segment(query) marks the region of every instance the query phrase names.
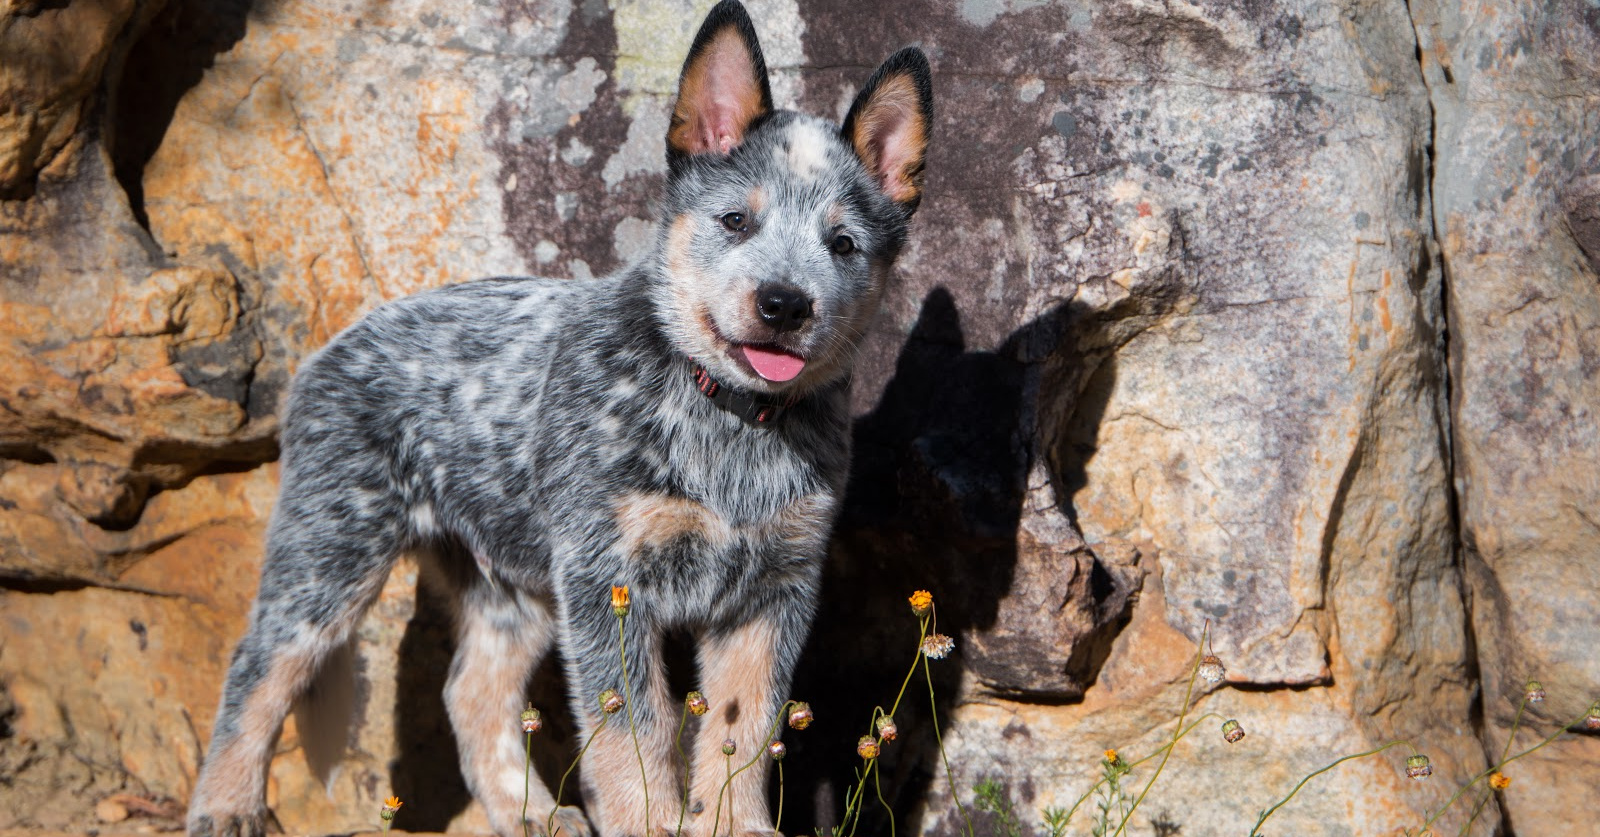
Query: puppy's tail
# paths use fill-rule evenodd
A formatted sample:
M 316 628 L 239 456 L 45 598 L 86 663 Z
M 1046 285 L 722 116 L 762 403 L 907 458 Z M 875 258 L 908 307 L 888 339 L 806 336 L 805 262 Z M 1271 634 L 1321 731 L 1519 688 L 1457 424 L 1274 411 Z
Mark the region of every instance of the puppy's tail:
M 333 780 L 350 744 L 357 699 L 354 642 L 353 637 L 329 652 L 305 693 L 296 704 L 295 716 L 298 733 L 306 763 L 312 774 L 330 793 Z

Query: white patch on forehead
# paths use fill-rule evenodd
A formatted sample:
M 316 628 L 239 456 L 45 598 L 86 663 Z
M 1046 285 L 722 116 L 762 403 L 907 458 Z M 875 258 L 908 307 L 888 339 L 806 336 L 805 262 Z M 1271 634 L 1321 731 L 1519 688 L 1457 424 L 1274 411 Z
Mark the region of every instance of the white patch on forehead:
M 783 160 L 794 174 L 807 181 L 814 180 L 828 165 L 828 136 L 816 125 L 809 122 L 797 122 L 789 128 Z

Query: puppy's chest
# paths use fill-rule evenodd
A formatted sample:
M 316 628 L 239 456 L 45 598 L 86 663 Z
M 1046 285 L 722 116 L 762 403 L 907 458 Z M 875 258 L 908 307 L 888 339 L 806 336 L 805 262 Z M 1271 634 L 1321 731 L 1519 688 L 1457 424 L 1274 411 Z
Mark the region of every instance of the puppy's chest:
M 834 506 L 833 493 L 825 490 L 796 494 L 762 508 L 732 508 L 669 492 L 638 490 L 622 493 L 611 506 L 611 518 L 616 534 L 615 549 L 630 560 L 673 565 L 698 563 L 697 559 L 724 556 L 770 557 L 773 561 L 806 557 L 819 550 L 827 537 Z

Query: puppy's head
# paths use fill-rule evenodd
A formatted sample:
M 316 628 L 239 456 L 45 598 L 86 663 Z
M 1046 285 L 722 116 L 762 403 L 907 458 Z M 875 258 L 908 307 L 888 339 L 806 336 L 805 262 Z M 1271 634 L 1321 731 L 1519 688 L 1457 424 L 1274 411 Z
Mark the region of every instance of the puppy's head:
M 667 138 L 669 170 L 662 235 L 663 260 L 655 307 L 670 341 L 720 380 L 749 391 L 799 395 L 847 375 L 864 331 L 876 311 L 890 267 L 905 241 L 908 225 L 919 200 L 930 123 L 931 89 L 928 63 L 920 50 L 908 47 L 888 59 L 861 89 L 842 127 L 817 118 L 773 108 L 765 64 L 751 23 L 740 3 L 725 0 L 710 11 L 686 60 Z

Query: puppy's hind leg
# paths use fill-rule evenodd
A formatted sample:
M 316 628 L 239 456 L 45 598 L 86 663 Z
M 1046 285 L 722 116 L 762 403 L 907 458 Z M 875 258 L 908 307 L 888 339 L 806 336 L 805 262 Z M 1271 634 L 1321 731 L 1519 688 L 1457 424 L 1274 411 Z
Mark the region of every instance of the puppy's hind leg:
M 555 635 L 554 621 L 546 603 L 520 590 L 493 587 L 480 578 L 467 582 L 460 598 L 457 619 L 457 647 L 445 691 L 447 709 L 457 740 L 464 777 L 475 798 L 484 806 L 492 828 L 501 837 L 523 837 L 524 804 L 530 833 L 543 833 L 556 800 L 526 763 L 527 754 L 517 725 L 529 677 L 552 646 Z M 555 816 L 556 837 L 588 837 L 591 831 L 577 807 L 565 806 Z
M 206 759 L 190 802 L 187 826 L 190 837 L 261 837 L 266 825 L 265 785 L 270 759 L 284 719 L 329 655 L 347 642 L 356 623 L 379 592 L 397 555 L 397 536 L 376 515 L 360 519 L 338 513 L 338 501 L 310 508 L 310 503 L 286 491 L 274 515 L 260 585 L 248 631 L 234 651 Z

